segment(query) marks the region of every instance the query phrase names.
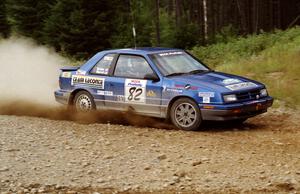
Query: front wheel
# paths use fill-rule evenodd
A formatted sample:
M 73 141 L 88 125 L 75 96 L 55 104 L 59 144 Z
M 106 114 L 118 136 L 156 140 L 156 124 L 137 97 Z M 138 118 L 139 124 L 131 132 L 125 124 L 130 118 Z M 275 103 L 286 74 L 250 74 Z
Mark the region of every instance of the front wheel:
M 79 91 L 75 96 L 73 104 L 76 111 L 81 112 L 89 112 L 95 109 L 95 104 L 92 96 L 88 92 L 84 91 Z
M 175 101 L 171 108 L 170 113 L 171 120 L 174 125 L 180 129 L 187 130 L 195 130 L 199 129 L 200 125 L 201 125 L 202 121 L 200 110 L 197 104 L 192 100 L 188 98 L 182 98 L 176 101 Z

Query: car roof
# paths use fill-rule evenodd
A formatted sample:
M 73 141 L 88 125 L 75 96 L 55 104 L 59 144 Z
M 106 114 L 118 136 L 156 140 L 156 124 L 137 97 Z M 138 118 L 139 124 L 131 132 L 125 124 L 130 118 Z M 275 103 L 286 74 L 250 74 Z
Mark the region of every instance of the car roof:
M 154 47 L 140 47 L 136 48 L 130 48 L 120 49 L 106 50 L 99 52 L 87 61 L 86 63 L 81 66 L 81 69 L 86 70 L 90 69 L 95 63 L 101 59 L 104 55 L 112 53 L 128 54 L 143 55 L 158 53 L 167 52 L 182 51 L 184 50 L 174 48 L 170 48 Z
M 135 48 L 130 48 L 120 49 L 106 50 L 101 52 L 110 53 L 114 52 L 118 53 L 133 54 L 151 54 L 163 52 L 174 51 L 182 51 L 181 49 L 173 48 L 155 47 L 139 47 Z

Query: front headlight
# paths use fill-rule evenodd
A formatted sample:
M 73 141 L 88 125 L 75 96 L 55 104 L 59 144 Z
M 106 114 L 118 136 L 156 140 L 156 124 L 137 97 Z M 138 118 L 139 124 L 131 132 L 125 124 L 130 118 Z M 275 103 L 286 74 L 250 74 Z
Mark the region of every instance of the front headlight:
M 261 89 L 260 92 L 260 97 L 264 97 L 268 96 L 268 94 L 267 89 L 263 88 L 265 89 Z
M 237 98 L 235 94 L 232 94 L 228 95 L 224 95 L 223 97 L 225 102 L 232 102 L 237 100 Z

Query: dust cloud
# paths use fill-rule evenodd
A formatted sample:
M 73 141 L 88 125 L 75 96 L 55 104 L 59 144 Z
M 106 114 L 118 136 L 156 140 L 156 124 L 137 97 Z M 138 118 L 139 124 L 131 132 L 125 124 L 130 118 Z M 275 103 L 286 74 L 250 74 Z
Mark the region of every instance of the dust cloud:
M 19 100 L 28 101 L 39 104 L 48 105 L 56 105 L 55 101 L 53 97 L 53 93 L 58 86 L 58 81 L 59 69 L 65 62 L 66 64 L 68 60 L 55 53 L 53 50 L 43 46 L 39 46 L 29 39 L 12 37 L 13 38 L 5 39 L 0 41 L 0 98 L 2 103 L 4 100 L 15 101 Z
M 174 127 L 160 119 L 141 116 L 137 115 L 130 111 L 125 112 L 113 111 L 95 111 L 87 113 L 76 112 L 70 108 L 64 107 L 62 106 L 58 107 L 38 104 L 26 101 L 12 101 L 8 102 L 0 102 L 0 115 L 4 115 L 27 116 L 45 118 L 55 120 L 63 120 L 74 121 L 82 124 L 101 123 L 106 123 L 127 125 L 131 125 L 141 127 L 150 127 L 168 129 L 173 129 Z
M 69 64 L 68 59 L 64 58 L 47 47 L 38 45 L 29 39 L 12 37 L 4 40 L 0 40 L 0 115 L 7 115 L 26 116 L 39 117 L 57 120 L 68 120 L 83 123 L 106 123 L 130 125 L 144 127 L 167 128 L 172 128 L 169 124 L 162 122 L 158 119 L 140 116 L 130 112 L 97 111 L 86 114 L 78 113 L 58 104 L 55 100 L 53 92 L 58 88 L 58 79 L 60 71 L 60 67 L 64 64 Z

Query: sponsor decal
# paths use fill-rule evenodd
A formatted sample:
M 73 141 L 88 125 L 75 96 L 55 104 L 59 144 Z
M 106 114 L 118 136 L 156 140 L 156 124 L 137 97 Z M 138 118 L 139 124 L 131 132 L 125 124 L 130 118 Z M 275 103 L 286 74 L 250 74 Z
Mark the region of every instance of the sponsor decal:
M 96 73 L 99 74 L 108 74 L 108 70 L 110 69 L 106 68 L 101 68 L 97 67 L 96 69 Z
M 117 96 L 117 101 L 124 102 L 125 101 L 125 97 L 122 95 L 117 95 L 116 98 Z
M 203 103 L 210 103 L 210 97 L 202 97 L 203 99 Z
M 184 85 L 179 84 L 175 84 L 175 88 L 184 88 Z
M 155 92 L 153 90 L 149 90 L 147 93 L 147 96 L 150 97 L 156 97 L 157 96 Z
M 190 90 L 198 90 L 198 87 L 196 86 L 192 86 L 191 85 Z
M 145 81 L 147 80 L 143 80 L 131 79 L 126 79 L 125 84 L 126 86 L 131 87 L 129 86 L 139 87 L 143 87 L 144 84 L 145 86 Z
M 76 72 L 77 75 L 85 75 L 86 73 L 86 71 L 78 69 Z
M 104 78 L 100 78 L 87 76 L 78 75 L 74 75 L 72 76 L 71 85 L 84 85 L 92 87 L 95 87 L 100 89 L 104 89 L 104 83 L 105 79 Z
M 104 59 L 106 61 L 112 61 L 113 59 L 113 57 L 111 56 L 105 56 Z
M 243 83 L 234 84 L 226 86 L 225 87 L 233 91 L 241 89 L 252 88 L 250 87 L 254 87 L 258 86 L 254 83 L 250 82 L 241 82 Z
M 223 84 L 228 85 L 241 82 L 239 79 L 224 79 L 222 82 Z
M 125 101 L 127 102 L 144 103 L 145 103 L 146 97 L 146 86 L 147 80 L 130 79 L 126 79 L 125 82 L 125 89 L 124 87 L 125 93 Z
M 61 77 L 66 78 L 71 78 L 72 74 L 71 72 L 62 72 Z
M 166 92 L 175 93 L 182 93 L 183 91 L 183 89 L 173 88 L 166 88 Z
M 176 87 L 174 88 L 179 88 L 189 90 L 196 90 L 199 88 L 197 86 L 193 86 L 189 84 L 184 85 L 178 84 L 173 85 Z
M 160 53 L 159 56 L 164 56 L 175 55 L 179 55 L 183 54 L 183 52 L 177 51 L 176 52 L 172 52 Z
M 187 86 L 186 84 L 184 88 L 187 90 L 197 90 L 199 88 L 195 86 L 191 86 L 190 84 L 187 84 Z
M 97 93 L 99 95 L 109 96 L 113 96 L 113 91 L 110 91 L 98 90 Z
M 199 92 L 198 95 L 200 97 L 202 97 L 203 103 L 210 103 L 210 98 L 211 98 L 215 97 L 215 93 L 213 92 Z
M 198 95 L 200 97 L 214 97 L 215 95 L 215 93 L 213 92 L 199 92 Z

